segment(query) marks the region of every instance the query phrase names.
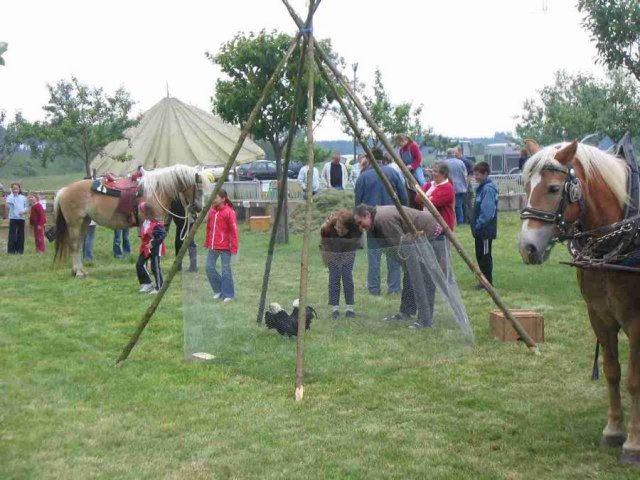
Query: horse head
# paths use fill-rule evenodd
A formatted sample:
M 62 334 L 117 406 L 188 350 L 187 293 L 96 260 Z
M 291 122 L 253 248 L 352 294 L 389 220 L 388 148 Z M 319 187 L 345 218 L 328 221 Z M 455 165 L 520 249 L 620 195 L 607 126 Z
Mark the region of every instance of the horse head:
M 202 210 L 204 201 L 203 194 L 208 184 L 208 178 L 198 173 L 194 167 L 183 165 L 175 165 L 170 167 L 161 168 L 146 172 L 141 181 L 142 189 L 147 200 L 151 201 L 166 213 L 170 213 L 170 206 L 173 201 L 179 200 L 187 214 L 191 212 L 198 212 Z
M 527 195 L 527 206 L 521 211 L 522 227 L 519 242 L 519 248 L 523 261 L 527 264 L 540 264 L 547 260 L 553 244 L 565 234 L 569 225 L 573 225 L 580 214 L 579 200 L 581 199 L 581 181 L 578 177 L 574 162 L 578 145 L 576 140 L 559 148 L 551 147 L 540 150 L 539 146 L 528 145 L 534 155 L 525 163 L 524 174 L 525 188 Z

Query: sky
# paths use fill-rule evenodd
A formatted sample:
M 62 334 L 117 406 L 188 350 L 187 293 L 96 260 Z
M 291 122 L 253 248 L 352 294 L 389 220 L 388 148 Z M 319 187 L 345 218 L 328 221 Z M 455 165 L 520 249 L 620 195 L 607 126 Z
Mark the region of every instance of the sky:
M 353 75 L 352 63 L 358 63 L 357 78 L 371 88 L 376 67 L 381 71 L 386 89 L 393 103 L 409 101 L 423 105 L 422 122 L 438 133 L 453 137 L 493 136 L 495 131 L 513 131 L 524 100 L 549 83 L 558 69 L 602 74 L 602 68 L 595 64 L 596 50 L 580 25 L 581 15 L 575 7 L 576 0 L 323 0 L 315 17 L 314 34 L 319 38 L 331 38 L 335 50 L 345 59 L 350 79 Z M 4 67 L 0 67 L 0 109 L 11 115 L 20 110 L 30 122 L 44 118 L 42 107 L 49 100 L 46 85 L 74 75 L 85 84 L 104 87 L 109 93 L 123 85 L 137 102 L 135 113 L 147 110 L 165 96 L 168 88 L 170 95 L 209 112 L 216 79 L 223 74 L 205 56 L 206 51 L 215 52 L 237 33 L 267 29 L 295 33 L 294 25 L 280 0 L 207 0 L 155 1 L 139 0 L 4 0 L 0 9 L 0 40 L 9 44 Z M 315 132 L 319 140 L 347 138 L 336 121 L 328 117 Z M 290 0 L 301 15 L 307 9 L 305 0 Z

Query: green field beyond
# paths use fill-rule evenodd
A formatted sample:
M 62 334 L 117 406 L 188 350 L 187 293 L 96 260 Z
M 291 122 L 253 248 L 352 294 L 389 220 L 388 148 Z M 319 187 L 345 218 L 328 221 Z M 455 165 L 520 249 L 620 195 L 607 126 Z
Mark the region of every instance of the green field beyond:
M 37 256 L 30 236 L 24 257 L 0 255 L 0 478 L 125 478 L 208 478 L 352 478 L 481 479 L 638 478 L 638 470 L 617 466 L 618 451 L 598 447 L 607 412 L 606 381 L 590 381 L 594 337 L 571 268 L 557 264 L 568 256 L 561 245 L 544 267 L 525 267 L 517 254 L 518 217 L 503 213 L 494 247 L 495 285 L 510 308 L 532 308 L 545 315 L 545 343 L 540 345 L 542 356 L 533 356 L 522 343 L 502 343 L 490 337 L 489 313 L 494 307 L 486 293 L 474 290 L 475 279 L 458 258 L 454 262 L 458 283 L 475 332 L 475 344 L 443 341 L 436 330 L 409 331 L 404 324 L 387 324 L 379 318 L 398 309 L 399 297 L 370 297 L 365 289 L 366 255 L 360 250 L 356 262 L 356 322 L 332 321 L 326 301 L 327 270 L 322 267 L 314 234 L 311 251 L 310 295 L 320 316 L 307 336 L 305 401 L 293 402 L 295 343 L 254 323 L 269 235 L 241 231 L 241 251 L 234 268 L 238 299 L 228 304 L 215 304 L 204 281 L 202 258 L 198 275 L 176 280 L 123 368 L 114 368 L 114 362 L 152 298 L 137 293 L 134 259 L 115 261 L 111 254 L 111 231 L 99 227 L 94 261 L 85 280 L 71 279 L 70 268 L 52 269 L 52 244 L 45 256 Z M 288 307 L 297 294 L 301 238 L 293 235 L 291 244 L 277 249 L 269 299 Z M 217 356 L 212 362 L 186 361 L 195 333 L 207 340 L 199 346 Z M 209 308 L 213 317 L 226 319 L 223 327 L 206 329 Z M 473 256 L 473 242 L 465 225 L 459 235 Z M 187 320 L 199 319 L 196 333 L 183 325 L 183 311 Z M 163 263 L 166 272 L 173 258 L 172 247 Z M 626 339 L 620 342 L 625 363 L 628 351 Z M 131 232 L 134 250 L 139 242 Z M 628 394 L 622 394 L 628 412 Z

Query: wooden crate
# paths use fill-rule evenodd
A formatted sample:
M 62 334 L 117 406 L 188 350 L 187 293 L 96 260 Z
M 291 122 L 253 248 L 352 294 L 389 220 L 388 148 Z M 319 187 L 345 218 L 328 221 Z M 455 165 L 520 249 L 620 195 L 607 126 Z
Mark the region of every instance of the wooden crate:
M 544 342 L 544 319 L 543 315 L 532 310 L 522 309 L 513 309 L 511 312 L 534 342 L 539 343 Z M 505 317 L 501 310 L 494 310 L 490 312 L 490 322 L 492 335 L 496 338 L 502 341 L 516 341 L 519 337 L 517 333 L 513 328 L 511 324 Z
M 252 232 L 265 232 L 270 230 L 271 220 L 271 216 L 251 216 L 249 219 L 249 227 Z

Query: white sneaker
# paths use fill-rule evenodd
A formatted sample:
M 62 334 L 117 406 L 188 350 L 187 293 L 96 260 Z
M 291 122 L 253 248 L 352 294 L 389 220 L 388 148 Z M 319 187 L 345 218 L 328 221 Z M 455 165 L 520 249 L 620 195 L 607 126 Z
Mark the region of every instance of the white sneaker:
M 153 287 L 153 285 L 151 284 L 144 284 L 140 287 L 139 292 L 140 293 L 148 293 Z
M 159 290 L 157 290 L 153 288 L 149 291 L 150 296 L 151 295 L 155 295 L 159 293 Z
M 213 298 L 215 300 L 216 300 L 220 299 L 221 295 L 221 293 L 214 293 Z
M 234 300 L 233 298 L 224 298 L 223 301 L 225 303 L 230 302 Z

